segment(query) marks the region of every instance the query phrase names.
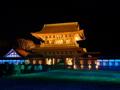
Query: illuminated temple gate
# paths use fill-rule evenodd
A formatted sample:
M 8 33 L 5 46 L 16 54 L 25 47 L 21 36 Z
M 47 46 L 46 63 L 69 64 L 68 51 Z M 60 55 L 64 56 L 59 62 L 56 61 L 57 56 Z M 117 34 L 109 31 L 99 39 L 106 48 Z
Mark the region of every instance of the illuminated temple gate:
M 68 23 L 63 23 L 49 24 L 45 24 L 42 30 L 37 32 L 31 33 L 33 36 L 39 39 L 43 39 L 44 41 L 45 42 L 41 44 L 36 46 L 36 48 L 32 49 L 32 52 L 38 53 L 42 55 L 45 59 L 45 64 L 52 65 L 56 64 L 60 62 L 62 62 L 66 65 L 68 65 L 74 68 L 76 68 L 79 66 L 76 66 L 77 60 L 80 66 L 80 62 L 79 58 L 82 58 L 82 55 L 87 52 L 86 49 L 86 48 L 79 47 L 79 43 L 78 45 L 77 41 L 84 40 L 85 40 L 84 31 L 80 29 L 79 24 L 76 22 L 70 22 Z M 82 68 L 82 65 L 81 66 Z
M 0 64 L 5 64 L 3 63 L 7 62 L 10 64 L 25 64 L 30 65 L 32 64 L 33 66 L 38 65 L 53 66 L 57 66 L 58 64 L 58 67 L 63 66 L 66 68 L 83 69 L 98 69 L 99 67 L 97 60 L 98 59 L 93 56 L 93 52 L 91 58 L 91 53 L 87 52 L 86 48 L 81 47 L 80 43 L 79 45 L 78 42 L 79 41 L 84 41 L 85 39 L 84 31 L 81 29 L 80 28 L 78 22 L 70 22 L 66 23 L 62 23 L 50 24 L 45 24 L 41 31 L 35 32 L 30 34 L 35 38 L 37 38 L 41 43 L 41 38 L 44 42 L 43 43 L 35 44 L 32 40 L 21 38 L 17 40 L 18 42 L 19 47 L 15 49 L 11 49 L 11 51 L 7 53 L 10 53 L 6 55 L 5 56 L 5 57 L 0 60 Z M 12 56 L 13 57 L 8 57 L 8 56 Z M 11 54 L 15 53 L 14 54 L 14 55 Z
M 67 23 L 63 23 L 49 24 L 45 24 L 41 31 L 35 32 L 30 34 L 36 39 L 36 38 L 40 40 L 37 41 L 41 41 L 41 38 L 44 42 L 39 44 L 35 44 L 32 40 L 22 39 L 20 39 L 18 40 L 19 44 L 19 48 L 13 49 L 12 49 L 4 56 L 0 58 L 0 64 L 5 64 L 6 62 L 10 64 L 14 64 L 16 65 L 20 64 L 31 65 L 35 67 L 35 68 L 43 65 L 44 66 L 53 67 L 51 66 L 56 66 L 60 67 L 60 65 L 64 66 L 65 68 L 84 69 L 90 69 L 88 70 L 95 69 L 99 70 L 102 69 L 108 69 L 112 70 L 112 69 L 116 70 L 120 70 L 120 58 L 102 58 L 97 56 L 95 56 L 101 54 L 98 52 L 87 52 L 86 48 L 81 47 L 81 43 L 79 44 L 76 42 L 80 42 L 85 40 L 84 31 L 80 29 L 79 24 L 76 22 L 71 22 Z M 54 68 L 57 69 L 57 67 Z

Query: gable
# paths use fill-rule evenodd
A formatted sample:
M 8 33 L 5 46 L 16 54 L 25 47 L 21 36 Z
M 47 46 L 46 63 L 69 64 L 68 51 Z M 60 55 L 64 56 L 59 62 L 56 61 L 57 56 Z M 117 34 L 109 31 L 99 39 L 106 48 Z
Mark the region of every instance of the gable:
M 22 57 L 13 49 L 12 49 L 3 57 L 13 57 L 11 58 L 18 57 Z

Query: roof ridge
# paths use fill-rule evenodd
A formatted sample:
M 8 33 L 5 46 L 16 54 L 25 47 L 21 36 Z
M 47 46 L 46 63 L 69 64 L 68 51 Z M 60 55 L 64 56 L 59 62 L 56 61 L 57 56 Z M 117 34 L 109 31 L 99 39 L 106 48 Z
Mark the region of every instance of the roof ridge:
M 72 25 L 70 24 L 77 25 L 79 23 L 77 22 L 65 22 L 63 23 L 55 23 L 49 24 L 45 24 L 44 27 L 47 26 L 55 26 L 68 25 Z

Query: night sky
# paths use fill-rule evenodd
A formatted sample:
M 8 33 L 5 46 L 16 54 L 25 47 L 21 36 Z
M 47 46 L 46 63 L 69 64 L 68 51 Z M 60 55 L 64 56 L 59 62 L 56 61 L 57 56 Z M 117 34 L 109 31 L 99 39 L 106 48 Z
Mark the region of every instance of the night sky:
M 79 22 L 81 29 L 82 27 L 85 31 L 86 41 L 81 43 L 90 51 L 94 51 L 101 52 L 104 54 L 108 54 L 113 55 L 111 54 L 119 55 L 120 51 L 119 36 L 120 36 L 118 32 L 119 27 L 119 23 L 115 23 L 117 22 L 115 20 L 119 21 L 118 18 L 118 16 L 109 14 L 104 11 L 100 11 L 94 7 L 88 8 L 81 8 L 77 7 L 75 8 L 10 8 L 4 9 L 1 11 L 2 13 L 0 16 L 1 21 L 0 19 L 1 24 L 0 29 L 0 47 L 3 48 L 3 47 L 6 48 L 11 46 L 11 42 L 12 44 L 17 38 L 22 37 L 29 37 L 29 33 L 31 32 L 40 31 L 45 23 L 54 23 L 59 22 L 57 23 L 67 22 L 71 22 L 76 21 L 74 22 Z M 7 46 L 6 44 L 7 42 Z

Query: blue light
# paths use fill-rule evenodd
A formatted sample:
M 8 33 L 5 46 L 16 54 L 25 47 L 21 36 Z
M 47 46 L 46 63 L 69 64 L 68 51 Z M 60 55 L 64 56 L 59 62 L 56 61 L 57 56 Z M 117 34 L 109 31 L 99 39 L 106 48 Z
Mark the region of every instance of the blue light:
M 109 59 L 110 62 L 114 62 L 114 60 L 113 59 Z
M 119 66 L 118 62 L 115 62 L 115 66 Z
M 113 65 L 112 62 L 109 62 L 109 66 L 112 66 Z
M 0 64 L 5 64 L 6 62 L 10 64 L 18 64 L 16 63 L 20 64 L 23 64 L 25 60 L 0 60 Z
M 99 62 L 100 64 L 101 67 L 103 63 L 103 62 Z
M 1 61 L 3 62 L 4 65 L 5 60 Z
M 8 61 L 11 63 L 9 64 L 13 64 L 13 60 Z
M 120 62 L 120 59 L 115 59 L 115 61 Z
M 103 66 L 106 66 L 106 62 L 103 62 Z
M 103 66 L 109 66 L 109 60 L 105 59 L 103 61 Z
M 16 60 L 13 60 L 13 64 L 16 64 Z
M 103 61 L 100 59 L 96 60 L 99 61 Z
M 17 60 L 18 64 L 21 64 L 21 60 Z
M 116 60 L 110 59 L 109 60 L 109 66 L 114 66 L 115 65 L 114 62 Z
M 103 61 L 109 61 L 107 59 L 103 59 Z
M 21 60 L 21 64 L 23 64 L 25 61 L 26 60 Z
M 98 59 L 97 62 L 99 62 L 100 65 L 98 66 L 102 66 L 103 61 L 100 59 Z
M 0 60 L 0 64 L 2 64 L 2 60 Z
M 10 64 L 10 60 L 6 60 L 5 63 L 6 61 L 9 65 Z

